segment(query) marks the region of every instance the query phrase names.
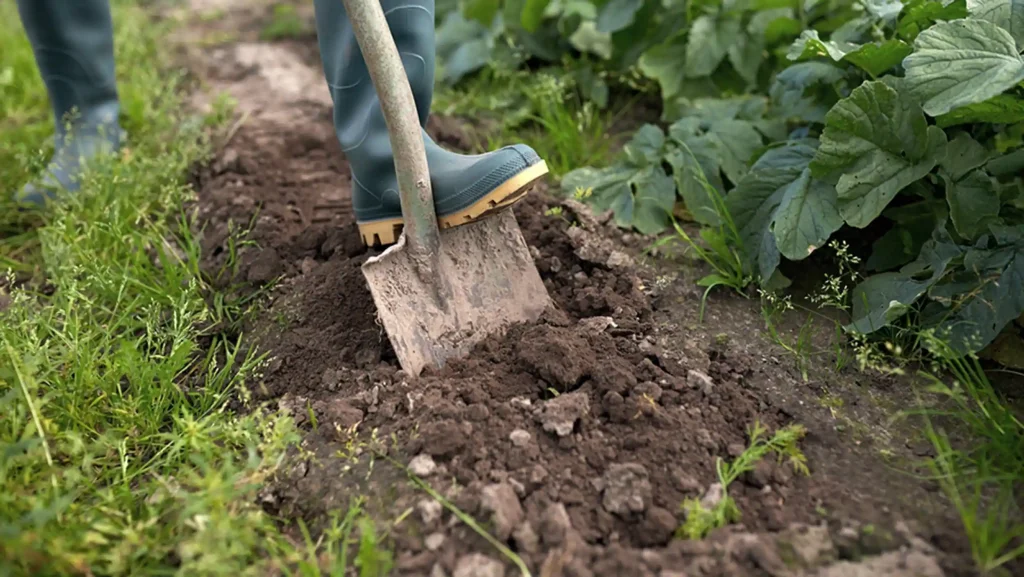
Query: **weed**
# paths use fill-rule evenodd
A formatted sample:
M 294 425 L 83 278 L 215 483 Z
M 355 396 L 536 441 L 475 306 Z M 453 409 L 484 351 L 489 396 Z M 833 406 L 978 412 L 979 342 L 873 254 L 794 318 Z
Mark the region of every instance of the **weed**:
M 709 503 L 701 499 L 687 499 L 682 506 L 686 516 L 686 521 L 677 531 L 677 537 L 692 539 L 703 539 L 710 531 L 740 520 L 741 513 L 733 499 L 729 496 L 728 488 L 739 476 L 754 469 L 758 461 L 770 453 L 775 453 L 780 460 L 786 459 L 797 473 L 810 474 L 806 464 L 806 458 L 797 446 L 798 442 L 806 433 L 806 429 L 797 423 L 778 430 L 769 439 L 764 436 L 767 429 L 756 421 L 748 431 L 749 445 L 733 462 L 727 463 L 719 457 L 716 462 L 716 469 L 722 494 L 715 499 L 706 499 Z
M 393 553 L 383 545 L 376 526 L 364 509 L 365 498 L 357 497 L 351 504 L 343 516 L 337 510 L 331 514 L 329 523 L 317 541 L 313 540 L 304 522 L 298 521 L 306 549 L 306 556 L 296 562 L 297 574 L 307 577 L 318 577 L 326 573 L 332 577 L 345 577 L 351 568 L 357 568 L 359 577 L 385 577 L 393 566 Z M 353 547 L 356 554 L 354 559 L 350 559 Z
M 802 378 L 805 382 L 809 380 L 808 373 L 812 356 L 814 355 L 812 339 L 813 335 L 813 314 L 809 313 L 793 341 L 789 342 L 781 333 L 778 328 L 778 320 L 784 313 L 794 310 L 790 294 L 782 297 L 773 292 L 758 288 L 761 299 L 761 313 L 770 339 L 794 357 Z
M 922 409 L 916 412 L 924 417 L 926 434 L 937 454 L 926 462 L 959 514 L 978 569 L 987 574 L 1024 555 L 1024 524 L 1020 488 L 1024 482 L 1024 423 L 996 392 L 975 355 L 959 356 L 949 344 L 926 331 L 921 337 L 936 359 L 931 370 L 921 372 L 929 384 L 926 390 L 949 402 L 950 409 Z M 957 451 L 945 431 L 936 426 L 936 418 L 951 417 L 967 426 L 973 438 L 978 439 L 972 446 Z M 950 374 L 953 382 L 949 384 L 936 376 L 941 371 Z
M 689 147 L 685 143 L 681 143 L 681 152 L 692 158 L 692 177 L 699 183 L 711 205 L 710 209 L 716 215 L 719 222 L 718 226 L 707 226 L 700 229 L 699 237 L 703 242 L 699 243 L 687 233 L 674 215 L 669 215 L 676 236 L 667 236 L 654 243 L 653 248 L 681 239 L 695 252 L 698 258 L 711 266 L 713 272 L 697 281 L 697 285 L 705 287 L 699 313 L 699 322 L 703 322 L 703 318 L 707 299 L 711 290 L 719 285 L 730 288 L 743 297 L 747 296 L 745 290 L 754 281 L 743 264 L 743 240 L 726 204 L 723 194 L 710 183 Z

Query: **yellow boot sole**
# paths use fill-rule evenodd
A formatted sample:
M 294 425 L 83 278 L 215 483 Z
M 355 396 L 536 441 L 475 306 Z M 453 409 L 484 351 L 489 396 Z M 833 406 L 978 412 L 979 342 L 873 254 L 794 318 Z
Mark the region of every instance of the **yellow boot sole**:
M 542 160 L 504 182 L 493 191 L 464 210 L 438 218 L 439 227 L 445 229 L 473 222 L 514 204 L 526 196 L 537 182 L 549 172 L 546 162 Z M 402 218 L 356 223 L 365 246 L 386 246 L 396 243 L 402 232 L 404 225 Z

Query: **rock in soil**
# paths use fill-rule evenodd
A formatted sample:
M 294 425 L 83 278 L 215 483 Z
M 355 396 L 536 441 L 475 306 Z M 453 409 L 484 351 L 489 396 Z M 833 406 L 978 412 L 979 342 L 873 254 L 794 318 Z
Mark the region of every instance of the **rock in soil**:
M 461 557 L 456 564 L 453 577 L 505 577 L 505 572 L 504 566 L 499 562 L 495 560 L 478 553 L 475 553 Z
M 623 517 L 641 513 L 646 509 L 651 500 L 652 490 L 647 469 L 642 465 L 634 463 L 614 464 L 609 467 L 603 479 L 604 489 L 602 499 L 602 504 L 605 510 Z
M 535 413 L 535 419 L 542 427 L 544 431 L 555 434 L 559 437 L 564 437 L 572 433 L 577 422 L 589 413 L 590 408 L 588 395 L 577 392 L 573 392 L 560 395 L 543 403 Z
M 494 526 L 495 535 L 502 541 L 507 541 L 512 532 L 524 518 L 524 512 L 514 488 L 506 483 L 498 483 L 483 488 L 481 501 L 484 511 L 489 512 Z

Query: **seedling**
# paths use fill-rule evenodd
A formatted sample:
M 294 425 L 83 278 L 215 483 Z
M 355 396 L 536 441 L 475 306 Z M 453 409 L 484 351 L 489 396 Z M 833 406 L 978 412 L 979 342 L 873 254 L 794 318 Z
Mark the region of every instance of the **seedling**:
M 785 458 L 797 473 L 809 475 L 805 457 L 796 444 L 806 433 L 806 429 L 797 423 L 778 430 L 770 439 L 763 437 L 768 430 L 756 421 L 748 431 L 749 443 L 748 448 L 732 462 L 728 463 L 719 457 L 716 461 L 716 470 L 722 490 L 721 498 L 709 506 L 700 499 L 691 498 L 684 501 L 682 507 L 686 515 L 686 521 L 677 531 L 677 537 L 692 539 L 703 539 L 710 531 L 740 520 L 741 513 L 734 500 L 729 496 L 728 489 L 731 483 L 741 475 L 754 469 L 758 461 L 770 453 L 775 453 L 780 462 Z

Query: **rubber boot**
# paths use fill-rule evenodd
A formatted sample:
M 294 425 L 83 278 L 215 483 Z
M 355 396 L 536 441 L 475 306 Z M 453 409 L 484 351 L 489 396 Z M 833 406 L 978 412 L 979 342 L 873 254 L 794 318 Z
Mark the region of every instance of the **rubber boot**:
M 17 0 L 19 13 L 32 47 L 37 65 L 49 94 L 56 126 L 54 154 L 41 179 L 26 186 L 14 195 L 17 202 L 38 206 L 53 198 L 60 189 L 73 192 L 79 189 L 78 176 L 87 161 L 99 154 L 117 151 L 123 135 L 118 123 L 120 109 L 115 78 L 112 19 L 108 0 Z
M 353 208 L 364 243 L 387 245 L 396 242 L 402 230 L 401 206 L 391 146 L 384 117 L 376 93 L 341 0 L 315 0 L 316 23 L 320 52 L 326 79 L 334 104 L 334 124 L 338 139 L 351 167 L 353 184 Z M 514 145 L 481 155 L 462 155 L 441 148 L 422 129 L 439 227 L 446 228 L 471 222 L 521 199 L 548 170 L 545 162 L 528 145 Z M 433 97 L 435 62 L 434 0 L 381 0 L 387 21 L 409 78 L 421 126 L 425 128 Z

